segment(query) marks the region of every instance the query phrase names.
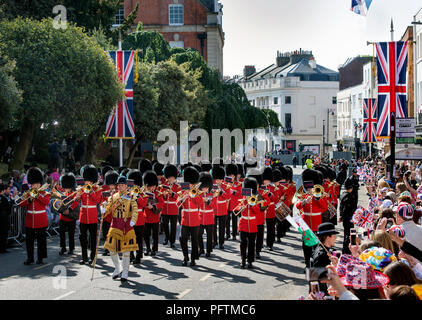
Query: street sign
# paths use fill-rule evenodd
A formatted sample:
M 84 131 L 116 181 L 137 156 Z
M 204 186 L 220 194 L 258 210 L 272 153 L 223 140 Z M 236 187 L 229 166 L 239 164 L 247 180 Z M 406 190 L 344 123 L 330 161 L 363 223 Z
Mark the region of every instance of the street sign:
M 413 118 L 397 118 L 396 121 L 396 137 L 399 138 L 414 138 L 415 136 L 415 119 Z

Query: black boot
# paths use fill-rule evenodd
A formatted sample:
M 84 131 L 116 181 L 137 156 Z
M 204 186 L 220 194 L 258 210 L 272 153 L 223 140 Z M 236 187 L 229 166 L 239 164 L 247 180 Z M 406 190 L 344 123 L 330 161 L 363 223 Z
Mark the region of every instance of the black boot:
M 62 255 L 67 252 L 66 248 L 61 248 L 60 252 L 59 250 L 59 255 Z
M 27 259 L 24 263 L 24 265 L 29 265 L 33 263 L 34 263 L 34 259 Z

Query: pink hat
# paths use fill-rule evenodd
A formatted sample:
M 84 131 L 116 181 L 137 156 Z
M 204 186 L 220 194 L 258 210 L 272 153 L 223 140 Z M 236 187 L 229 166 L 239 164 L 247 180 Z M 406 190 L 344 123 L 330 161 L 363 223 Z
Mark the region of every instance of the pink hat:
M 343 284 L 343 285 L 357 289 L 373 289 L 380 288 L 389 283 L 389 278 L 384 274 L 374 270 L 371 265 L 360 260 L 350 255 L 343 254 L 340 258 L 337 268 L 337 271 Z

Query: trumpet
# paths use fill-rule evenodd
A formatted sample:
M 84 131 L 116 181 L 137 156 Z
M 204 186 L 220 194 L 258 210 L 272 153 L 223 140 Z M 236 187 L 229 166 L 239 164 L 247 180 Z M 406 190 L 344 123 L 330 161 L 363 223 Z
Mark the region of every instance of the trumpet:
M 130 190 L 129 192 L 131 196 L 135 197 L 139 197 L 142 193 L 143 194 L 146 188 L 146 186 L 138 187 L 140 186 L 134 185 Z
M 25 192 L 23 194 L 20 198 L 17 199 L 16 204 L 17 205 L 19 205 L 26 200 L 30 198 L 35 199 L 39 196 L 39 192 L 48 189 L 50 185 L 47 183 L 45 184 L 39 188 L 31 188 Z
M 318 184 L 314 186 L 311 193 L 312 193 L 313 197 L 314 196 L 318 194 L 324 195 L 324 189 L 320 184 L 319 186 Z
M 294 204 L 300 200 L 302 200 L 307 193 L 304 190 L 303 184 L 302 186 L 299 187 L 299 188 L 294 195 L 293 200 L 292 198 L 292 203 Z

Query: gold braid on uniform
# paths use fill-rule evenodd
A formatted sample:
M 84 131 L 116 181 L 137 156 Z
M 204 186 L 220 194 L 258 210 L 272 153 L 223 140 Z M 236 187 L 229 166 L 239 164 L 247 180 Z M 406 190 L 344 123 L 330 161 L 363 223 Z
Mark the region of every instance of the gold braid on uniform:
M 139 249 L 136 239 L 136 235 L 133 228 L 124 235 L 124 231 L 114 227 L 110 227 L 104 247 L 107 250 L 119 253 L 134 251 Z M 130 220 L 136 223 L 138 215 L 137 201 L 133 198 L 125 200 L 119 192 L 111 197 L 109 197 L 105 215 L 112 214 L 112 218 L 123 218 L 125 221 Z

